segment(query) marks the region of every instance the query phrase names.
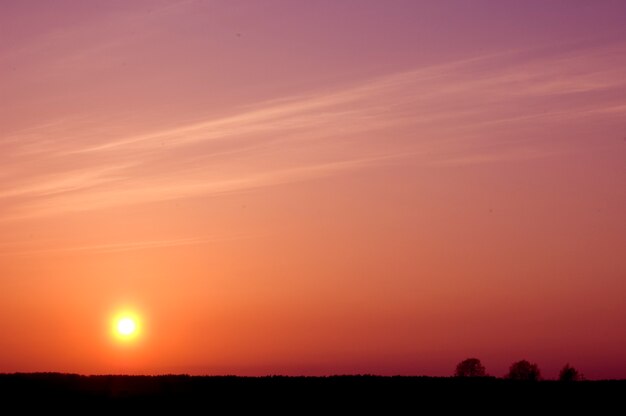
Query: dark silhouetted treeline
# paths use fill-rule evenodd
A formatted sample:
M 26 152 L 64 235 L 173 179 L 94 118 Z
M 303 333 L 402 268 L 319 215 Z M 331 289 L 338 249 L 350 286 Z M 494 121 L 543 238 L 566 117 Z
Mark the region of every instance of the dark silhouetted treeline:
M 583 381 L 572 383 L 557 381 L 542 381 L 532 382 L 490 377 L 393 377 L 371 376 L 293 377 L 208 377 L 177 375 L 149 376 L 88 376 L 52 373 L 35 373 L 31 374 L 0 374 L 0 402 L 6 409 L 15 406 L 24 411 L 35 408 L 74 410 L 89 413 L 129 409 L 186 410 L 223 411 L 235 412 L 257 410 L 297 414 L 310 411 L 333 413 L 340 411 L 383 411 L 389 413 L 421 413 L 434 408 L 439 412 L 480 407 L 483 413 L 489 409 L 507 412 L 524 409 L 553 409 L 560 412 L 568 408 L 580 410 L 586 407 L 595 410 L 618 403 L 621 407 L 626 394 L 626 381 Z

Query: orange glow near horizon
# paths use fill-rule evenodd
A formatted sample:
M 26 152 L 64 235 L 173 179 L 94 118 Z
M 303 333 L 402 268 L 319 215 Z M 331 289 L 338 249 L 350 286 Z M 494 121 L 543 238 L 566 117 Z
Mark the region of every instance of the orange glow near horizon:
M 372 374 L 451 375 L 458 361 L 477 356 L 491 375 L 502 376 L 517 359 L 536 361 L 546 378 L 555 377 L 567 361 L 590 378 L 626 378 L 626 24 L 626 2 L 476 0 L 469 2 L 351 0 L 341 1 L 176 1 L 88 2 L 60 0 L 53 2 L 0 1 L 0 372 L 51 371 L 84 373 L 289 375 Z

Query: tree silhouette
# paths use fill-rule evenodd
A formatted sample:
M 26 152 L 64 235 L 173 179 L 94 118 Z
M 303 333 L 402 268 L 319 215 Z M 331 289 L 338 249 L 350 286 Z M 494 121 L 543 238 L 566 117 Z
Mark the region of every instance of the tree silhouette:
M 476 358 L 469 358 L 464 360 L 457 364 L 455 374 L 456 377 L 482 377 L 486 376 L 485 368 L 482 364 L 480 360 Z
M 507 377 L 512 380 L 537 381 L 541 378 L 540 370 L 537 365 L 526 360 L 522 360 L 512 364 L 509 370 Z
M 570 366 L 568 362 L 562 369 L 559 374 L 559 380 L 562 381 L 568 382 L 581 380 L 582 377 L 580 373 L 575 368 Z

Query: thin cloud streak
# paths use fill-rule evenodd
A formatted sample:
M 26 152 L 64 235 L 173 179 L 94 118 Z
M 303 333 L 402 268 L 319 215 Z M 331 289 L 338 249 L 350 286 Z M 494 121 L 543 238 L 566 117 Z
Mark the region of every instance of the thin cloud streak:
M 590 121 L 621 117 L 624 112 L 623 93 L 626 89 L 626 52 L 626 45 L 618 44 L 599 50 L 580 49 L 564 55 L 546 55 L 545 51 L 518 51 L 473 58 L 368 80 L 348 88 L 265 102 L 222 117 L 192 122 L 171 128 L 128 135 L 119 126 L 106 134 L 107 126 L 82 119 L 83 129 L 52 123 L 7 135 L 0 144 L 4 149 L 2 160 L 6 168 L 0 180 L 0 206 L 6 213 L 2 219 L 27 218 L 180 198 L 217 195 L 305 180 L 352 170 L 363 169 L 382 163 L 401 163 L 409 157 L 420 163 L 448 166 L 553 156 L 561 151 L 528 138 L 505 140 L 486 154 L 480 144 L 486 139 L 523 124 L 528 131 L 529 121 L 555 126 L 566 121 L 574 123 L 583 118 Z M 78 170 L 68 170 L 66 166 L 84 166 Z
M 258 189 L 333 175 L 341 172 L 366 168 L 387 163 L 392 163 L 396 160 L 413 156 L 416 153 L 403 153 L 399 154 L 378 155 L 374 157 L 326 163 L 273 171 L 261 172 L 247 176 L 234 177 L 218 181 L 191 180 L 184 177 L 173 177 L 165 182 L 160 182 L 151 186 L 142 186 L 138 183 L 131 183 L 125 188 L 108 188 L 100 190 L 89 190 L 87 199 L 84 193 L 79 192 L 62 195 L 52 196 L 43 200 L 38 200 L 24 204 L 23 214 L 7 215 L 2 217 L 1 222 L 7 222 L 24 219 L 63 214 L 151 202 L 188 198 L 199 196 L 217 196 Z
M 257 234 L 247 234 L 245 235 L 213 236 L 205 237 L 195 237 L 174 239 L 160 240 L 133 241 L 129 242 L 104 244 L 73 246 L 54 249 L 26 250 L 11 251 L 11 250 L 0 251 L 0 256 L 24 256 L 46 254 L 61 254 L 79 252 L 109 253 L 133 251 L 149 249 L 207 244 L 211 243 L 237 240 L 249 238 L 254 238 Z M 2 246 L 7 246 L 7 243 Z

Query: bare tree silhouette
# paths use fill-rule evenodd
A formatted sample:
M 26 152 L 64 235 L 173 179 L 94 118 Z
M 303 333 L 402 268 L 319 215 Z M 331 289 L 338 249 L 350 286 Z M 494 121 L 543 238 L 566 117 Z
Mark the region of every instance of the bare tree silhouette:
M 578 381 L 582 379 L 582 375 L 575 368 L 571 366 L 570 366 L 568 362 L 561 370 L 559 374 L 559 380 L 562 381 L 567 382 Z
M 486 376 L 485 368 L 482 364 L 480 360 L 476 358 L 469 358 L 464 360 L 457 364 L 455 374 L 456 377 L 482 377 Z
M 541 378 L 540 370 L 537 365 L 526 360 L 522 360 L 512 364 L 509 370 L 507 377 L 512 380 L 537 381 Z

